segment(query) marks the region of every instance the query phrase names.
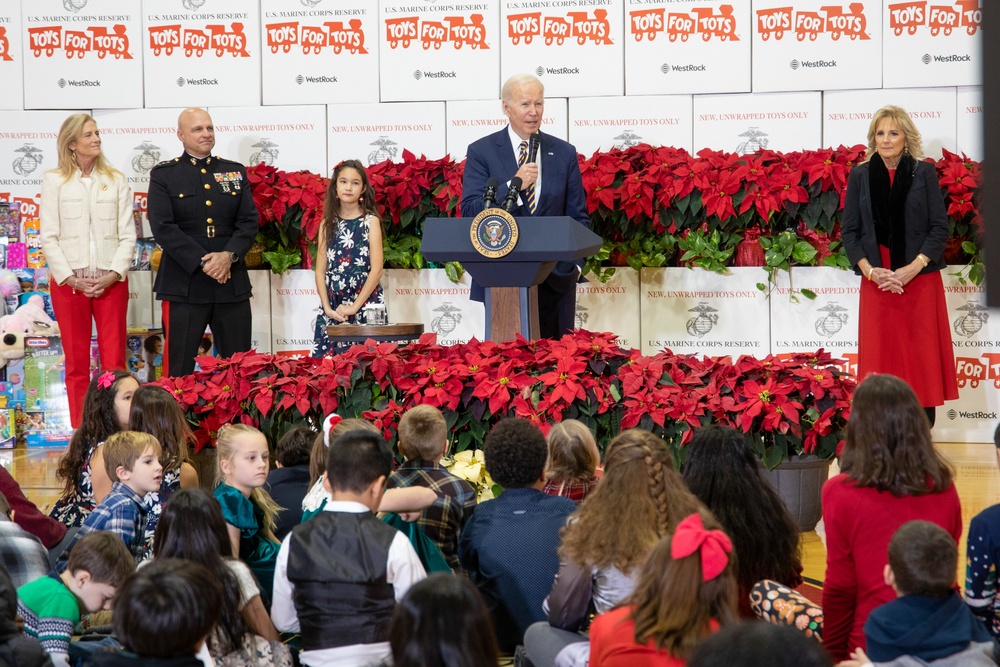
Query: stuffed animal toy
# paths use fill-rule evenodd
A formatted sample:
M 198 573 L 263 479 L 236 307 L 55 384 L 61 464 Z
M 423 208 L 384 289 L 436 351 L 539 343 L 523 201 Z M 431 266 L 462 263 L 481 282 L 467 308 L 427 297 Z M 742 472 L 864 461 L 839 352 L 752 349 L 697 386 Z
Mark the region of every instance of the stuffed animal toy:
M 24 337 L 28 335 L 57 335 L 59 331 L 57 323 L 49 317 L 45 311 L 43 298 L 38 295 L 32 295 L 26 303 L 18 307 L 12 314 L 3 316 L 0 320 L 0 368 L 4 367 L 10 360 L 24 358 Z

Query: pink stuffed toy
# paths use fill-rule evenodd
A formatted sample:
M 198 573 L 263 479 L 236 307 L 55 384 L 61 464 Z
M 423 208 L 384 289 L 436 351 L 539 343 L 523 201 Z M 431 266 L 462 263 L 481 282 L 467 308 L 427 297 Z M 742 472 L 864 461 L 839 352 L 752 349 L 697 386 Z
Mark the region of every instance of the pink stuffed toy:
M 6 365 L 9 360 L 24 358 L 24 336 L 29 335 L 57 335 L 59 331 L 57 323 L 49 317 L 44 308 L 44 299 L 38 295 L 32 295 L 26 303 L 20 306 L 11 314 L 0 317 L 0 368 Z

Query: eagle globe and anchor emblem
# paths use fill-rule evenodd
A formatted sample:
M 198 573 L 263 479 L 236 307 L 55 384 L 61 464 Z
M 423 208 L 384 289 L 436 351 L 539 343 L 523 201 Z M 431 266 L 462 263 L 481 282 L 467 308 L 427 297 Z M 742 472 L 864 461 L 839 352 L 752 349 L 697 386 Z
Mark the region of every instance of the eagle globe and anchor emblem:
M 989 318 L 988 308 L 978 303 L 973 302 L 969 302 L 955 309 L 965 313 L 953 322 L 953 329 L 956 334 L 969 338 L 981 331 L 987 322 Z
M 250 147 L 259 149 L 250 156 L 249 164 L 256 165 L 262 163 L 268 166 L 273 166 L 274 162 L 278 156 L 279 151 L 277 149 L 278 145 L 266 138 L 262 138 L 261 140 Z
M 452 302 L 446 302 L 432 311 L 441 314 L 433 318 L 431 324 L 431 330 L 436 333 L 439 337 L 445 337 L 456 329 L 462 320 L 461 310 L 450 303 Z
M 814 326 L 817 334 L 829 338 L 840 332 L 849 319 L 848 313 L 848 309 L 839 305 L 835 302 L 831 302 L 830 304 L 818 309 L 820 313 L 825 311 L 826 315 L 816 320 Z
M 687 311 L 697 313 L 697 315 L 689 319 L 686 324 L 686 330 L 689 335 L 701 338 L 711 331 L 714 325 L 718 323 L 719 316 L 717 315 L 718 309 L 712 307 L 704 302 L 700 302 L 697 306 Z
M 575 311 L 575 327 L 578 329 L 585 329 L 589 318 L 589 314 L 588 309 L 581 304 L 577 303 Z
M 509 212 L 498 208 L 490 208 L 481 212 L 474 218 L 470 227 L 470 237 L 475 250 L 481 255 L 491 258 L 503 257 L 512 252 L 518 242 L 519 232 L 516 220 Z
M 389 160 L 394 160 L 397 156 L 398 152 L 397 143 L 385 136 L 381 136 L 375 141 L 370 143 L 371 146 L 376 146 L 377 148 L 367 156 L 369 165 L 377 164 Z
M 140 152 L 132 158 L 131 165 L 134 172 L 144 174 L 149 172 L 160 160 L 160 148 L 149 141 L 144 141 L 138 146 L 134 147 L 134 150 Z
M 43 160 L 42 150 L 29 143 L 25 143 L 21 148 L 15 149 L 14 152 L 23 154 L 12 162 L 12 168 L 15 173 L 20 176 L 25 176 L 29 175 L 37 169 L 41 164 Z

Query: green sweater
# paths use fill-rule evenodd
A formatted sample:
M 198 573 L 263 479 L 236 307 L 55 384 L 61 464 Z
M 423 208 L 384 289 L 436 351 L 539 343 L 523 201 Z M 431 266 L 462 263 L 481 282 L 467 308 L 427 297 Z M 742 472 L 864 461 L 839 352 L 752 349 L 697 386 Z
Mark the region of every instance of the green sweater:
M 51 574 L 24 585 L 17 590 L 18 598 L 18 613 L 25 621 L 24 633 L 36 638 L 50 655 L 68 653 L 69 644 L 76 624 L 80 619 L 80 610 L 77 598 L 58 576 Z

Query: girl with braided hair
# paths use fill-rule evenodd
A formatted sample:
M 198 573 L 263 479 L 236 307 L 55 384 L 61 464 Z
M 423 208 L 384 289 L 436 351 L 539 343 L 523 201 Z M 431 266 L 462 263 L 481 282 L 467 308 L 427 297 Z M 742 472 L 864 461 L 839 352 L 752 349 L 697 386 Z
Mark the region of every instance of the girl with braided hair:
M 675 468 L 669 445 L 658 436 L 640 429 L 630 429 L 619 434 L 607 447 L 603 480 L 582 503 L 563 531 L 560 552 L 561 565 L 546 604 L 548 621 L 532 625 L 525 635 L 525 645 L 531 661 L 538 667 L 554 665 L 585 665 L 589 654 L 588 638 L 583 634 L 594 614 L 603 613 L 617 606 L 632 593 L 640 567 L 653 547 L 663 537 L 671 533 L 685 516 L 704 510 L 702 503 L 689 491 Z

